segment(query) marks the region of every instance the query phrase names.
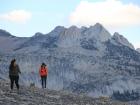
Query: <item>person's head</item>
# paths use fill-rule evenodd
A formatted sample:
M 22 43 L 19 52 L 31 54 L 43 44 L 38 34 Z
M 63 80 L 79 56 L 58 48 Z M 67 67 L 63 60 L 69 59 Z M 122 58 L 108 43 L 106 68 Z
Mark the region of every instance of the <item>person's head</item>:
M 11 67 L 15 67 L 16 65 L 16 59 L 15 59 L 11 60 L 10 68 Z
M 46 67 L 46 64 L 44 63 L 42 63 L 41 67 Z
M 11 62 L 11 64 L 15 65 L 16 63 L 16 59 L 13 59 Z
M 13 59 L 13 65 L 16 66 L 16 59 Z

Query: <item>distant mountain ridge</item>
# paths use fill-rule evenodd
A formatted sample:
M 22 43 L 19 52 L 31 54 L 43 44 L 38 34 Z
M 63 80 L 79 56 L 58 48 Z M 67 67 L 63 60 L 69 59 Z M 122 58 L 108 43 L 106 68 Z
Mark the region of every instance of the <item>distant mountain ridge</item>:
M 4 36 L 7 37 L 12 36 L 10 33 L 4 30 L 0 29 L 0 36 Z
M 99 23 L 97 23 L 93 26 L 87 27 L 83 27 L 79 28 L 75 26 L 73 26 L 66 28 L 62 26 L 58 26 L 48 34 L 37 33 L 33 36 L 28 38 L 10 37 L 6 37 L 0 36 L 0 50 L 4 52 L 4 55 L 2 55 L 0 69 L 1 77 L 8 75 L 7 68 L 9 63 L 12 58 L 16 58 L 19 64 L 22 71 L 21 79 L 22 83 L 28 85 L 33 82 L 40 88 L 40 81 L 38 75 L 38 69 L 43 61 L 48 65 L 49 70 L 48 83 L 48 88 L 56 90 L 66 90 L 72 92 L 80 93 L 84 93 L 90 96 L 96 97 L 101 96 L 112 96 L 114 92 L 119 92 L 123 93 L 125 91 L 130 91 L 134 90 L 140 94 L 140 83 L 139 79 L 140 71 L 140 53 L 134 49 L 133 45 L 124 37 L 117 32 L 112 35 Z
M 12 36 L 11 34 L 3 30 L 0 30 L 0 37 L 1 35 L 3 39 L 4 35 L 5 37 L 9 36 L 11 36 L 11 38 L 9 39 L 9 37 L 7 38 L 8 42 L 10 40 L 11 41 L 11 43 L 16 44 L 16 42 L 15 40 L 19 40 L 18 39 L 21 41 L 18 43 L 18 46 L 14 46 L 10 49 L 13 49 L 14 51 L 18 49 L 22 49 L 22 47 L 26 48 L 27 47 L 32 46 L 36 47 L 36 50 L 38 50 L 37 47 L 38 47 L 42 48 L 43 46 L 46 47 L 54 47 L 58 46 L 61 47 L 65 47 L 80 46 L 80 45 L 85 48 L 87 48 L 88 44 L 90 45 L 91 43 L 91 49 L 93 48 L 94 50 L 94 46 L 92 46 L 94 44 L 96 44 L 95 46 L 98 47 L 103 46 L 99 44 L 108 40 L 112 40 L 115 43 L 119 45 L 120 44 L 127 46 L 133 49 L 134 49 L 134 46 L 125 38 L 121 35 L 118 33 L 116 31 L 112 37 L 111 34 L 99 23 L 97 23 L 93 26 L 88 27 L 90 28 L 84 27 L 79 28 L 75 26 L 71 26 L 70 28 L 66 28 L 62 26 L 57 26 L 54 30 L 47 34 L 43 34 L 39 32 L 35 33 L 35 35 L 31 37 L 27 38 L 22 38 Z M 9 47 L 12 46 L 10 43 L 7 46 Z M 1 39 L 0 42 L 2 42 Z M 5 40 L 4 40 L 5 42 L 7 41 Z M 6 46 L 5 49 L 7 49 Z M 14 41 L 13 41 L 12 40 L 14 39 Z M 95 40 L 92 40 L 93 39 Z

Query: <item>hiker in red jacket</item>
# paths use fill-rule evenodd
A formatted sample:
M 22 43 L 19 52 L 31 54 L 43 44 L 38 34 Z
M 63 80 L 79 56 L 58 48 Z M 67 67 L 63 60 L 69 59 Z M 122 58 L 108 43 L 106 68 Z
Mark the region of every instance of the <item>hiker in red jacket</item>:
M 41 79 L 42 84 L 42 88 L 46 88 L 47 77 L 48 73 L 48 69 L 45 63 L 42 63 L 41 68 L 40 66 L 39 72 Z

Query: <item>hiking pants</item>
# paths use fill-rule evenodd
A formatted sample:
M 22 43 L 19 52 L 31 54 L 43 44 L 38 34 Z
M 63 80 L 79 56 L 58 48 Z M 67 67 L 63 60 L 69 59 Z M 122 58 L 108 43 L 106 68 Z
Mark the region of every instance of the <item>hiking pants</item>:
M 11 84 L 11 88 L 12 90 L 15 82 L 17 89 L 19 89 L 19 83 L 18 85 L 19 77 L 20 76 L 9 76 L 10 78 Z
M 47 76 L 41 76 L 42 88 L 46 88 L 47 78 Z

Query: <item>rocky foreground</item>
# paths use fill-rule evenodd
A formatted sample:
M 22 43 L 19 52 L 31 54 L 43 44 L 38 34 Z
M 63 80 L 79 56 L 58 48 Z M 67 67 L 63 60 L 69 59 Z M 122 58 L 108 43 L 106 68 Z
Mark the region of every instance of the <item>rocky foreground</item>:
M 21 87 L 19 91 L 16 90 L 10 91 L 9 87 L 9 83 L 2 80 L 0 80 L 0 105 L 140 105 L 137 101 L 137 103 L 130 103 L 124 102 L 114 101 L 110 99 L 105 97 L 97 98 L 96 99 L 94 98 L 88 97 L 83 95 L 79 95 L 73 94 L 66 92 L 60 92 L 52 90 L 45 89 L 41 89 L 33 87 Z

